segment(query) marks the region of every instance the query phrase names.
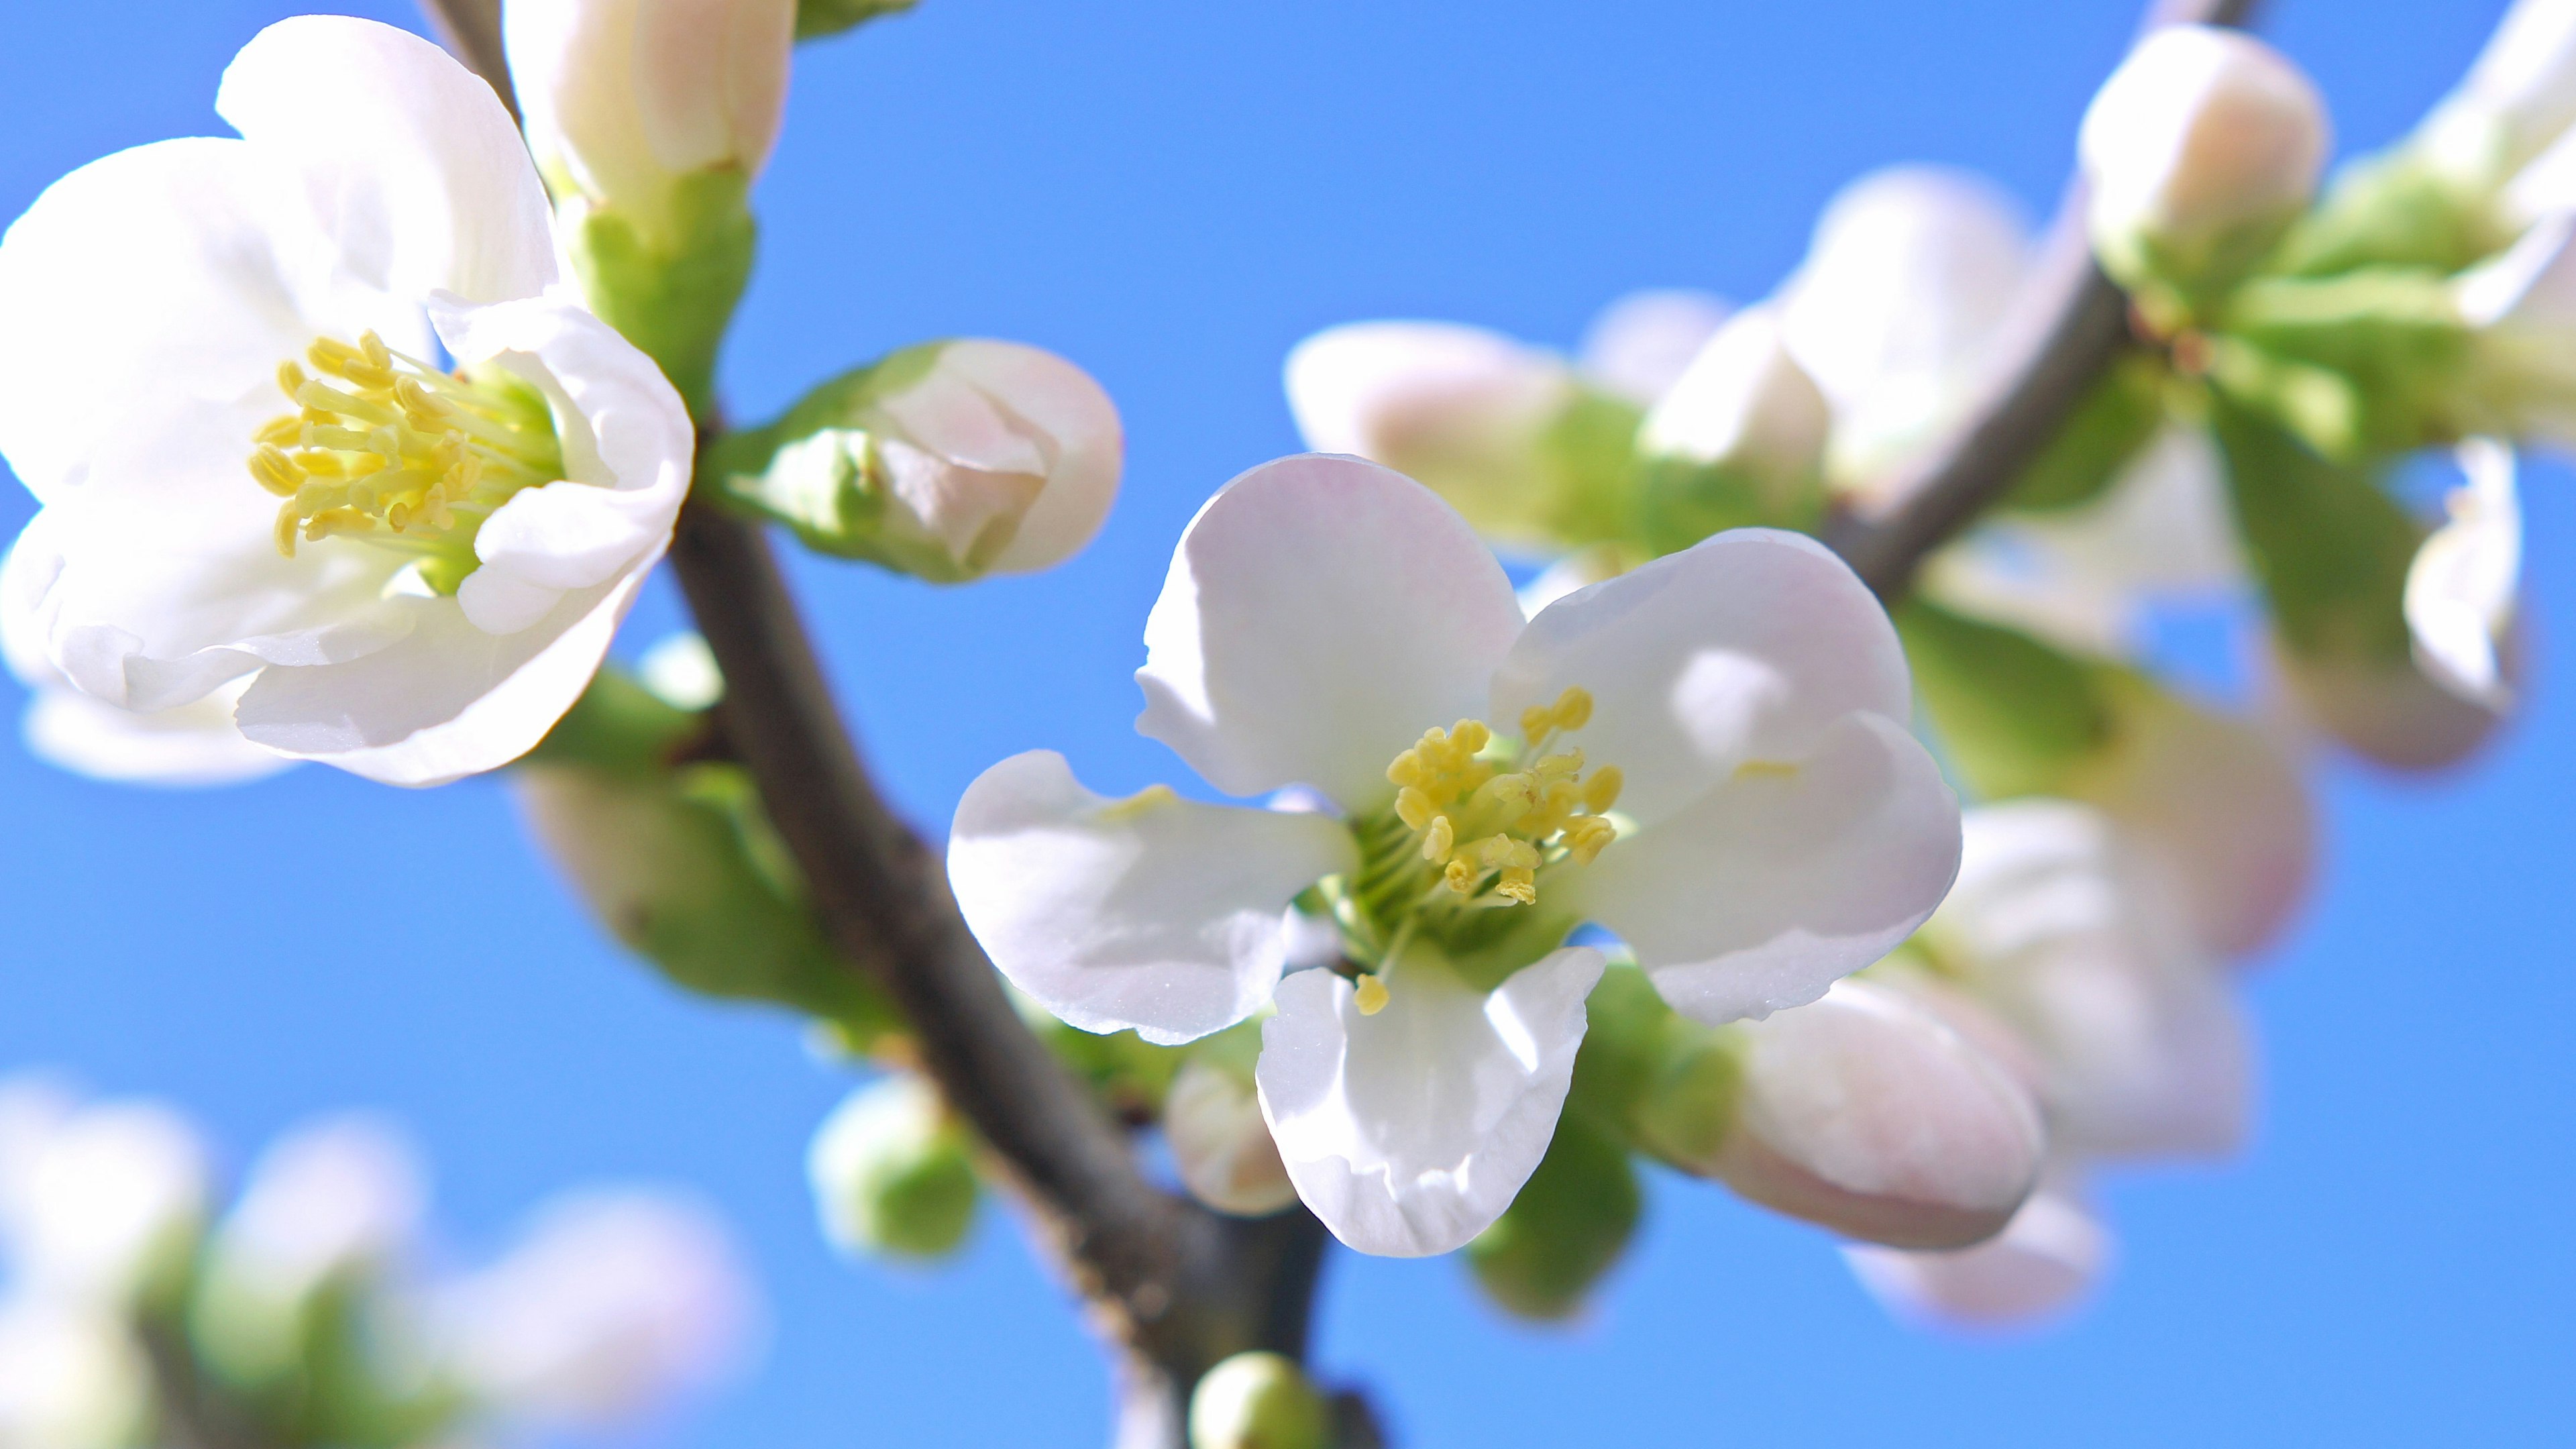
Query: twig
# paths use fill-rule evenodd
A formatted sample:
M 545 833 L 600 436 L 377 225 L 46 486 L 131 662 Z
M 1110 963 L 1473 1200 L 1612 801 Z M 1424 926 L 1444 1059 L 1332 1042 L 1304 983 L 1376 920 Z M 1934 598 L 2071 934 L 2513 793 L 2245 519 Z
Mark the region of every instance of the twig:
M 519 115 L 515 95 L 507 68 L 501 21 L 501 0 L 419 0 L 445 46 L 463 60 L 475 72 L 491 83 L 514 119 Z
M 1986 403 L 1941 444 L 1910 460 L 1883 495 L 1900 501 L 1875 517 L 1844 517 L 1826 530 L 1826 540 L 1885 601 L 1903 597 L 1923 560 L 1993 505 L 2056 434 L 2071 412 L 2129 343 L 2127 299 L 2094 262 L 2086 222 L 2085 192 L 2080 181 L 2070 186 L 2000 340 Z M 2256 0 L 2167 0 L 2150 8 L 2146 27 L 2175 23 L 2244 24 Z
M 232 1401 L 208 1384 L 182 1331 L 167 1320 L 149 1316 L 138 1326 L 138 1336 L 153 1383 L 158 1435 L 169 1449 L 282 1449 Z

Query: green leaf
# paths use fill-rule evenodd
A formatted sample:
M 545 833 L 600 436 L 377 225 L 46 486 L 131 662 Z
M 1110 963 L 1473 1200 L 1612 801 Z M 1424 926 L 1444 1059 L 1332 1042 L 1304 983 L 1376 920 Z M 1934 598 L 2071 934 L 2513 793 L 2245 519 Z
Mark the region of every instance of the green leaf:
M 905 12 L 913 8 L 917 0 L 798 0 L 795 36 L 799 42 L 837 35 L 868 21 Z
M 1894 615 L 1925 711 L 1958 773 L 1976 793 L 1991 798 L 2053 792 L 2073 768 L 2105 746 L 2114 726 L 2095 663 L 2070 656 L 2016 629 L 1971 618 L 1918 598 L 1901 605 Z
M 2339 464 L 2321 456 L 2273 421 L 2222 396 L 2214 399 L 2210 417 L 2224 456 L 2239 529 L 2284 647 L 2308 660 L 2411 666 L 2411 637 L 2402 612 L 2406 574 L 2425 531 L 2380 485 L 2375 469 Z
M 1621 1257 L 1642 1213 L 1643 1192 L 1622 1143 L 1571 1113 L 1560 1120 L 1548 1151 L 1509 1209 L 1465 1248 L 1467 1261 L 1482 1289 L 1500 1306 L 1519 1317 L 1541 1320 L 1562 1320 L 1580 1309 L 1587 1294 Z

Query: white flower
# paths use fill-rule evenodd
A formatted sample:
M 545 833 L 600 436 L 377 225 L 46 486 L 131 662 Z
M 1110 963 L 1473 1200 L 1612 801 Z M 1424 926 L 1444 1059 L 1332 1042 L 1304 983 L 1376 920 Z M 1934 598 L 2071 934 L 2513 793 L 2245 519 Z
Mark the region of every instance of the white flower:
M 232 710 L 251 679 L 235 681 L 192 703 L 145 715 L 122 709 L 84 695 L 52 664 L 34 627 L 44 581 L 36 567 L 18 565 L 22 556 L 32 564 L 52 557 L 42 546 L 29 547 L 23 538 L 0 565 L 0 658 L 32 695 L 21 728 L 30 752 L 62 769 L 111 782 L 171 786 L 214 786 L 262 778 L 295 764 L 293 759 L 245 740 L 234 720 Z
M 709 1387 L 738 1368 L 748 1352 L 757 1312 L 753 1290 L 726 1232 L 706 1210 L 667 1195 L 629 1190 L 568 1196 L 539 1211 L 520 1245 L 507 1257 L 451 1290 L 445 1320 L 456 1372 L 473 1391 L 503 1412 L 572 1425 L 606 1426 L 638 1418 L 680 1395 Z
M 780 133 L 797 9 L 795 0 L 506 0 L 502 19 L 508 59 L 535 159 L 567 200 L 613 208 L 636 219 L 649 235 L 669 236 L 674 187 L 690 173 L 730 167 L 750 179 L 763 168 Z
M 1489 330 L 1449 323 L 1389 321 L 1343 324 L 1299 342 L 1285 362 L 1285 382 L 1292 413 L 1308 446 L 1318 452 L 1362 456 L 1421 480 L 1465 512 L 1484 533 L 1510 544 L 1546 548 L 1555 542 L 1550 516 L 1555 489 L 1542 453 L 1546 432 L 1575 395 L 1573 374 L 1561 358 Z
M 188 1123 L 166 1108 L 146 1102 L 113 1102 L 76 1108 L 19 1097 L 18 1121 L 0 1207 L 0 1240 L 5 1240 L 17 1284 L 27 1291 L 72 1302 L 115 1307 L 144 1292 L 192 1252 L 206 1215 L 209 1171 L 202 1145 Z
M 0 1445 L 12 1449 L 124 1449 L 143 1440 L 151 1426 L 151 1373 L 143 1352 L 115 1313 L 78 1303 L 22 1295 L 0 1304 Z
M 2452 297 L 2461 319 L 2473 329 L 2470 376 L 2479 384 L 2480 402 L 2494 412 L 2503 432 L 2545 440 L 2563 448 L 2576 447 L 2576 212 L 2562 212 L 2534 224 L 2509 248 L 2457 276 L 2452 283 Z
M 2032 1052 L 2055 1151 L 2091 1157 L 2213 1157 L 2232 1153 L 2245 1135 L 2251 1075 L 2245 1031 L 2217 957 L 2195 937 L 2158 857 L 2122 839 L 2107 816 L 2071 801 L 2027 800 L 1969 810 L 1963 818 L 1964 852 L 1958 882 L 1920 937 L 1947 981 L 1969 992 L 2020 1033 Z
M 1860 1243 L 1843 1248 L 1847 1263 L 1866 1288 L 1894 1313 L 1920 1323 L 1988 1328 L 2020 1325 L 2070 1308 L 2107 1273 L 2114 1254 L 2113 1239 L 2088 1206 L 2071 1174 L 2057 1173 L 2045 1178 L 2001 1233 L 1978 1245 L 1946 1251 L 1910 1251 Z
M 2514 456 L 2506 446 L 2489 439 L 2471 439 L 2461 445 L 2457 455 L 2468 482 L 2446 498 L 2449 520 L 2421 544 L 2409 570 L 2403 602 L 2417 663 L 2433 680 L 2466 699 L 2502 711 L 2510 706 L 2513 693 L 2504 656 L 2520 584 L 2522 533 Z
M 1775 309 L 1764 305 L 1739 313 L 1713 334 L 1644 418 L 1638 433 L 1639 448 L 1646 453 L 1739 470 L 1778 495 L 1809 485 L 1819 472 L 1832 423 L 1829 405 L 1818 387 L 1790 353 Z
M 1862 1238 L 1909 1247 L 1952 1247 L 1984 1240 L 2004 1228 L 2030 1190 L 2047 1144 L 2038 1110 L 2010 1069 L 1924 1006 L 1882 986 L 1846 980 L 1814 1003 L 1739 1025 L 1738 1073 L 1728 1126 L 1708 1162 L 1689 1164 L 1754 1201 Z
M 1836 482 L 1872 506 L 1889 501 L 1870 491 L 1892 465 L 1940 434 L 1974 398 L 1992 344 L 2026 272 L 2027 251 L 2020 214 L 1989 182 L 1945 168 L 1906 166 L 1872 172 L 1843 188 L 1821 214 L 1807 257 L 1781 291 L 1782 324 L 1789 349 L 1834 406 L 1835 424 L 1830 466 Z
M 646 358 L 559 294 L 544 193 L 491 89 L 422 39 L 369 21 L 305 16 L 263 31 L 228 69 L 216 106 L 244 138 L 162 141 L 105 158 L 55 183 L 0 241 L 0 450 L 42 504 L 41 525 L 19 545 L 10 605 L 51 666 L 90 697 L 148 716 L 242 687 L 233 717 L 251 742 L 397 784 L 429 784 L 503 764 L 534 744 L 584 688 L 645 572 L 661 553 L 687 482 L 692 436 L 677 397 Z
M 2473 186 L 2490 186 L 2543 151 L 2576 120 L 2576 5 L 2567 0 L 2516 0 L 2459 86 L 2426 118 L 2417 142 L 2439 170 Z
M 1648 408 L 1664 396 L 1731 314 L 1727 302 L 1704 292 L 1677 289 L 1640 291 L 1618 298 L 1600 311 L 1588 326 L 1577 352 L 1577 365 L 1586 378 L 1611 393 Z
M 238 1202 L 217 1233 L 213 1247 L 217 1270 L 233 1285 L 276 1301 L 300 1299 L 336 1271 L 385 1263 L 408 1248 L 426 1207 L 425 1171 L 411 1143 L 389 1124 L 366 1115 L 348 1115 L 305 1125 L 272 1144 L 253 1167 Z
M 2191 284 L 2229 281 L 2242 273 L 2309 204 L 2329 150 L 2325 105 L 2310 80 L 2276 50 L 2238 29 L 2176 24 L 2156 30 L 2141 41 L 2095 95 L 2078 135 L 2096 244 L 2111 272 L 2132 287 L 2150 279 Z
M 965 793 L 950 840 L 950 877 L 970 926 L 1012 981 L 1072 1025 L 1179 1043 L 1244 1020 L 1277 996 L 1257 1074 L 1262 1104 L 1298 1192 L 1346 1241 L 1371 1253 L 1428 1254 L 1459 1246 L 1506 1207 L 1548 1143 L 1602 961 L 1597 951 L 1554 948 L 1587 919 L 1618 933 L 1678 1010 L 1715 1023 L 1809 1001 L 1904 938 L 1936 905 L 1957 864 L 1956 802 L 1901 721 L 1911 710 L 1909 675 L 1887 617 L 1847 568 L 1810 539 L 1757 529 L 1728 533 L 1557 601 L 1525 625 L 1504 573 L 1459 516 L 1411 480 L 1357 459 L 1308 455 L 1260 466 L 1221 489 L 1189 527 L 1148 625 L 1141 731 L 1170 745 L 1218 790 L 1245 797 L 1303 783 L 1335 802 L 1340 817 L 1188 803 L 1163 786 L 1114 802 L 1077 785 L 1061 756 L 1035 751 L 995 765 Z M 1364 974 L 1283 971 L 1282 910 L 1314 887 Z M 1518 725 L 1518 747 L 1481 721 Z
M 1255 1084 L 1243 1075 L 1194 1056 L 1183 1063 L 1168 1086 L 1162 1113 L 1163 1132 L 1184 1185 L 1195 1199 L 1219 1211 L 1244 1216 L 1261 1216 L 1276 1212 L 1296 1200 L 1296 1193 L 1261 1109 Z

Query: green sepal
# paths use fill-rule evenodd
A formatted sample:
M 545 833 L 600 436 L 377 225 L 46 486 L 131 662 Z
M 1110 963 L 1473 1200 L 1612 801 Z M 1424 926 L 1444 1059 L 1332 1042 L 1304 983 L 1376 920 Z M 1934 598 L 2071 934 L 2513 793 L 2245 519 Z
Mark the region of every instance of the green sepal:
M 1634 541 L 1653 555 L 1677 552 L 1724 530 L 1745 527 L 1769 527 L 1814 533 L 1822 524 L 1827 503 L 1820 473 L 1786 487 L 1739 467 L 1696 463 L 1675 457 L 1649 458 L 1638 461 Z
M 1643 1212 L 1643 1192 L 1624 1144 L 1571 1112 L 1560 1120 L 1547 1152 L 1510 1207 L 1466 1247 L 1465 1256 L 1478 1284 L 1499 1307 L 1522 1318 L 1550 1321 L 1571 1317 L 1623 1253 Z
M 1542 511 L 1546 532 L 1569 549 L 1595 543 L 1629 542 L 1634 528 L 1641 473 L 1635 438 L 1644 413 L 1632 401 L 1577 384 L 1570 398 L 1539 438 L 1539 459 L 1545 489 Z
M 913 8 L 918 0 L 798 0 L 795 37 L 800 42 L 836 35 L 868 21 L 906 12 Z
M 1161 1046 L 1144 1041 L 1133 1029 L 1105 1034 L 1088 1033 L 1044 1014 L 1024 1017 L 1039 1036 L 1118 1118 L 1138 1124 L 1157 1118 L 1174 1075 L 1192 1053 L 1205 1052 L 1230 1060 L 1239 1055 L 1247 1062 L 1259 1049 L 1259 1021 L 1241 1023 L 1183 1048 Z
M 971 1232 L 981 1196 L 972 1136 L 943 1106 L 920 1114 L 886 1110 L 917 1084 L 904 1078 L 888 1078 L 855 1091 L 822 1127 L 813 1146 L 808 1170 L 827 1237 L 845 1251 L 926 1263 L 955 1254 Z
M 2212 400 L 2211 421 L 2224 458 L 2238 527 L 2282 644 L 2292 654 L 2314 661 L 2411 667 L 2411 636 L 2402 611 L 2406 576 L 2425 531 L 2379 483 L 2376 469 L 2336 463 L 2320 455 L 2275 422 L 2222 396 Z
M 756 224 L 747 205 L 751 176 L 737 167 L 720 166 L 686 174 L 673 183 L 667 226 L 641 222 L 611 207 L 584 209 L 567 237 L 570 262 L 595 312 L 658 364 L 696 420 L 713 416 L 715 365 L 725 334 L 749 280 L 756 251 Z
M 2041 512 L 2079 507 L 2100 497 L 2155 435 L 2165 420 L 2170 373 L 2162 358 L 2142 350 L 2124 353 L 2082 399 L 2059 430 L 2024 470 L 2002 502 L 2004 510 Z
M 1708 1174 L 1728 1129 L 1739 1074 L 1732 1035 L 1697 1023 L 1672 1010 L 1642 970 L 1625 962 L 1612 965 L 1587 1001 L 1587 1031 L 1576 1065 L 1565 1115 L 1686 1173 Z
M 2502 248 L 2513 239 L 2488 205 L 2405 149 L 2354 161 L 2336 174 L 2318 205 L 2295 225 L 2269 263 L 2270 270 L 2288 276 L 2321 277 L 2381 266 L 2428 268 L 2445 274 L 2458 271 Z
M 2212 350 L 2211 380 L 2238 400 L 2269 413 L 2319 451 L 2337 459 L 2406 451 L 2459 436 L 2450 400 L 2472 359 L 2473 335 L 2458 314 L 2446 275 L 2423 268 L 2378 267 L 2325 278 L 2266 277 L 2249 283 L 2231 296 L 2217 324 L 2221 343 Z
M 2096 663 L 2071 656 L 2017 629 L 1967 616 L 1917 597 L 1893 612 L 1923 706 L 1954 768 L 1975 793 L 1991 798 L 2054 792 L 2074 769 L 2106 747 L 2115 724 Z

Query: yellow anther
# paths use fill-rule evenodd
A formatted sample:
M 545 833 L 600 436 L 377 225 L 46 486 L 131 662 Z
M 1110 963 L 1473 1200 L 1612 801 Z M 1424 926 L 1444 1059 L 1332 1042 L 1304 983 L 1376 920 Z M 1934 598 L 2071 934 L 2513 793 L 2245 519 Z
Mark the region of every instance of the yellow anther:
M 1436 806 L 1430 797 L 1420 787 L 1408 785 L 1398 792 L 1395 807 L 1398 817 L 1409 830 L 1419 831 L 1426 829 L 1436 814 Z
M 273 533 L 275 544 L 281 556 L 291 559 L 295 556 L 297 533 L 301 521 L 295 502 L 289 501 L 281 506 L 274 524 Z
M 1169 785 L 1157 783 L 1125 798 L 1106 802 L 1095 809 L 1094 818 L 1102 823 L 1126 823 L 1178 802 L 1178 796 Z
M 1481 874 L 1470 862 L 1463 853 L 1450 860 L 1443 873 L 1443 883 L 1453 893 L 1463 896 L 1471 894 Z
M 1575 776 L 1582 772 L 1584 761 L 1583 753 L 1579 748 L 1565 752 L 1546 755 L 1537 760 L 1531 767 L 1533 773 L 1541 779 L 1551 779 Z
M 1734 772 L 1736 779 L 1795 779 L 1799 773 L 1799 766 L 1793 762 L 1764 760 L 1748 760 L 1741 763 Z
M 1548 733 L 1553 723 L 1553 711 L 1546 706 L 1530 706 L 1521 711 L 1520 720 L 1521 733 L 1525 739 L 1537 739 Z
M 1577 686 L 1570 686 L 1559 695 L 1550 712 L 1558 729 L 1569 731 L 1581 730 L 1588 723 L 1593 711 L 1593 699 L 1587 690 Z
M 1522 905 L 1533 905 L 1537 898 L 1533 871 L 1526 868 L 1505 868 L 1495 888 L 1495 895 Z
M 1606 811 L 1613 807 L 1618 799 L 1624 784 L 1624 775 L 1615 765 L 1604 765 L 1595 771 L 1583 785 L 1582 798 L 1586 808 L 1596 814 Z
M 1415 749 L 1407 749 L 1395 757 L 1385 771 L 1388 782 L 1400 786 L 1419 786 L 1424 778 L 1424 765 L 1418 753 Z
M 1426 861 L 1438 863 L 1446 860 L 1454 846 L 1454 828 L 1448 815 L 1440 815 L 1432 819 L 1421 846 L 1421 856 Z
M 1355 983 L 1355 1003 L 1362 1016 L 1374 1016 L 1385 1008 L 1391 996 L 1389 989 L 1376 974 L 1362 974 Z
M 1480 720 L 1470 718 L 1458 721 L 1452 728 L 1451 737 L 1457 748 L 1470 756 L 1481 750 L 1491 741 L 1491 729 Z
M 1504 867 L 1518 869 L 1533 869 L 1540 863 L 1539 851 L 1530 843 L 1502 833 L 1482 838 L 1460 853 L 1469 855 L 1485 868 Z
M 267 491 L 281 498 L 293 498 L 303 485 L 303 474 L 284 451 L 274 446 L 264 444 L 250 457 L 249 464 L 253 478 Z
M 1571 858 L 1579 864 L 1589 865 L 1607 845 L 1617 838 L 1617 829 L 1609 819 L 1597 815 L 1577 818 L 1566 825 L 1562 838 Z
M 291 399 L 296 398 L 309 379 L 301 367 L 291 359 L 280 364 L 277 373 L 277 381 L 284 394 Z

